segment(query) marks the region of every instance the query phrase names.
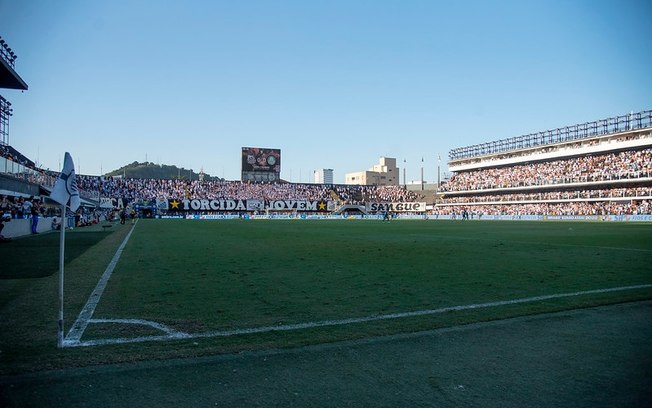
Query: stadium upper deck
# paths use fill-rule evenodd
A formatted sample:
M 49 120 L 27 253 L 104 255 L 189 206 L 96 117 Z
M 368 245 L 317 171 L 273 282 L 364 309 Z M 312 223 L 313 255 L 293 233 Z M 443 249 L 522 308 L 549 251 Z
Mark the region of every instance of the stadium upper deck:
M 574 125 L 486 143 L 453 149 L 449 153 L 449 169 L 453 172 L 463 171 L 480 168 L 504 166 L 522 162 L 543 161 L 559 158 L 610 151 L 623 150 L 646 146 L 652 146 L 652 109 L 640 112 Z

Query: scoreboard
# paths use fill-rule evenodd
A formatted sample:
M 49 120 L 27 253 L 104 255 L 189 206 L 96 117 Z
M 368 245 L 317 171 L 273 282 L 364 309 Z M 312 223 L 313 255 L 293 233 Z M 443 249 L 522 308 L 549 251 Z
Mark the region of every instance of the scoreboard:
M 242 164 L 241 181 L 248 181 L 260 182 L 271 181 L 276 181 L 280 180 L 281 162 L 281 149 L 250 147 L 242 147 Z

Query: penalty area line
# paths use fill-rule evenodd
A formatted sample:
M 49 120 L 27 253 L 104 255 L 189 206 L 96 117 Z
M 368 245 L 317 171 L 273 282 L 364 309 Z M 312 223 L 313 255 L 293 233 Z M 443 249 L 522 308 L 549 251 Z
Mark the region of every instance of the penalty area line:
M 91 319 L 98 303 L 108 282 L 135 227 L 134 224 L 114 255 L 82 310 L 77 319 L 64 339 L 64 346 L 69 346 L 79 342 Z
M 438 314 L 449 312 L 488 308 L 557 299 L 632 290 L 652 288 L 652 284 L 638 285 L 573 292 L 538 296 L 501 301 L 463 305 L 407 312 L 373 315 L 369 316 L 336 320 L 328 320 L 293 324 L 213 331 L 201 333 L 185 333 L 177 332 L 159 336 L 148 336 L 129 338 L 98 339 L 94 340 L 72 342 L 66 342 L 65 346 L 81 347 L 116 344 L 120 344 L 181 339 L 224 337 L 272 332 L 288 331 L 371 322 L 385 320 L 406 318 Z

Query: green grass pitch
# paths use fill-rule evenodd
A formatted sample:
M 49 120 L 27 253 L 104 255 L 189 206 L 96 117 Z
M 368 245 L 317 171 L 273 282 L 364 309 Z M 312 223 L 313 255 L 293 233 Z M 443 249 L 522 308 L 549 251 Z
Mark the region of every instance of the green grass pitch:
M 156 322 L 191 335 L 221 331 L 348 319 L 559 294 L 650 284 L 652 280 L 652 226 L 646 224 L 582 222 L 536 222 L 380 220 L 232 220 L 210 221 L 168 220 L 139 220 L 96 308 L 93 319 L 140 319 Z M 0 279 L 0 308 L 3 334 L 0 345 L 5 357 L 0 369 L 5 372 L 131 360 L 204 355 L 242 350 L 310 344 L 430 329 L 502 318 L 651 298 L 652 288 L 592 294 L 468 310 L 298 330 L 56 350 L 57 274 L 58 259 L 52 259 L 52 276 L 36 279 Z M 66 331 L 71 326 L 130 226 L 118 226 L 101 241 L 84 239 L 89 248 L 66 265 Z M 110 323 L 90 324 L 81 339 L 129 338 L 160 334 L 147 327 Z M 22 246 L 55 238 L 51 236 L 18 239 Z M 0 255 L 11 257 L 11 244 L 0 247 Z M 67 239 L 72 240 L 83 231 L 74 232 Z M 43 259 L 37 264 L 42 272 Z

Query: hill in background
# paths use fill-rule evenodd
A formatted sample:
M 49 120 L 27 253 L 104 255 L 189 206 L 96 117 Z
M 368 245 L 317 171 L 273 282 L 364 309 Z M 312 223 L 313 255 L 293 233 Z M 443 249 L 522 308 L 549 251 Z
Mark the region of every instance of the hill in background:
M 190 169 L 180 168 L 174 165 L 157 164 L 150 162 L 146 162 L 140 163 L 135 161 L 132 163 L 124 166 L 118 169 L 105 174 L 107 176 L 123 176 L 127 178 L 158 179 L 187 179 L 195 180 L 199 179 L 200 174 L 195 172 Z M 204 180 L 222 180 L 218 177 L 213 177 L 208 174 L 203 173 Z

